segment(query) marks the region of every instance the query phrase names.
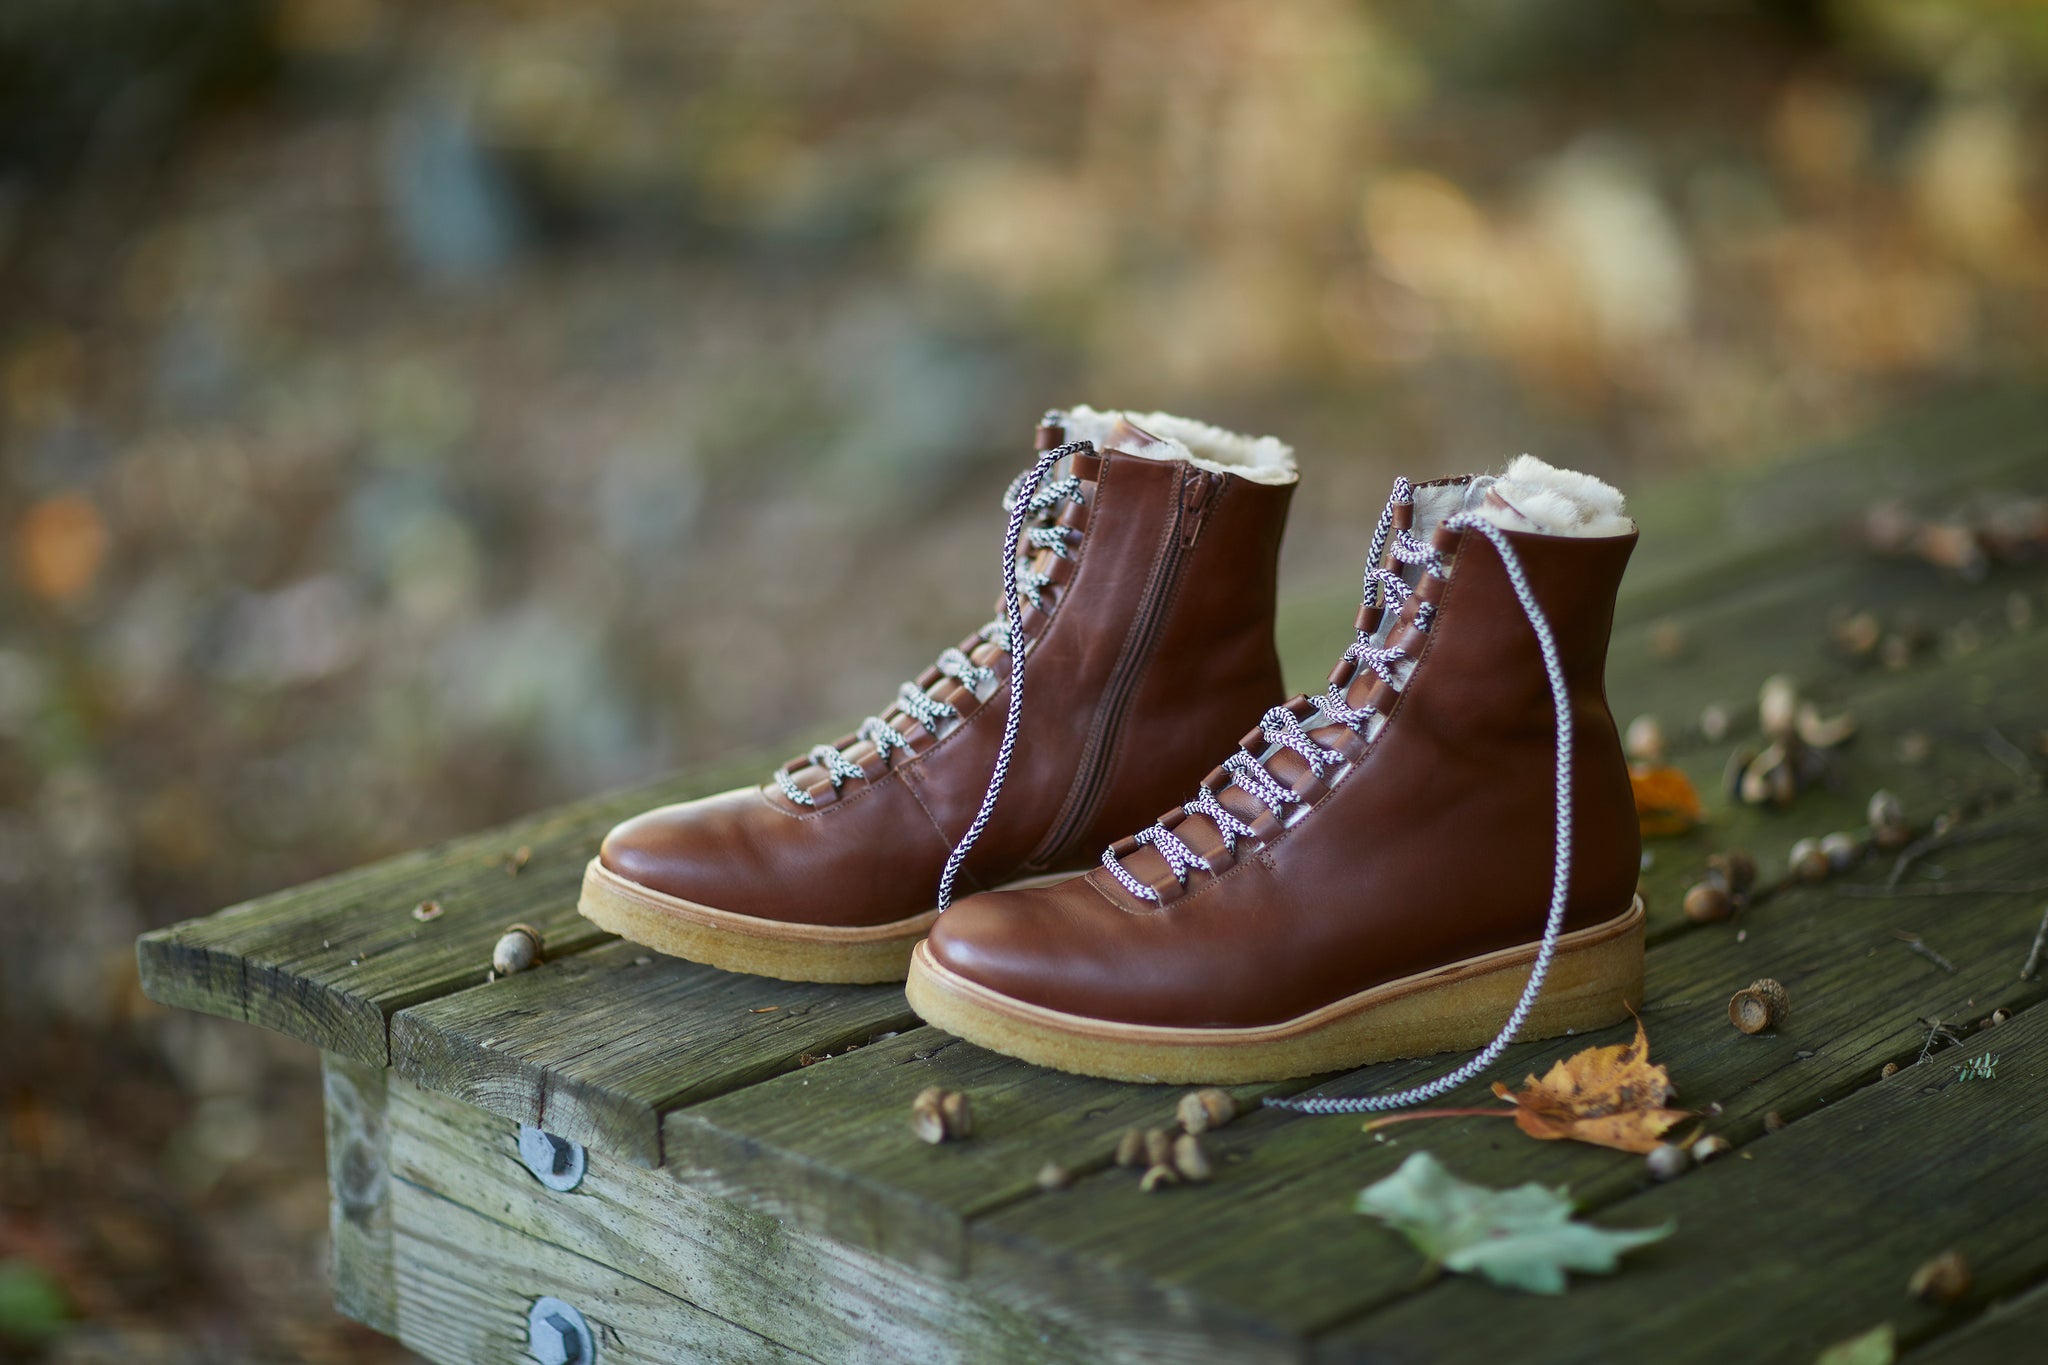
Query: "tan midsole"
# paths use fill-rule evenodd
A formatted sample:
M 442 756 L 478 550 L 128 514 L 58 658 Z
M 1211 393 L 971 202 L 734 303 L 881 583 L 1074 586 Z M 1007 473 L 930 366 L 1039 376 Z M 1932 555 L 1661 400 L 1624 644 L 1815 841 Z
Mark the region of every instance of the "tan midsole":
M 775 920 L 727 911 L 656 891 L 611 871 L 596 857 L 586 867 L 584 888 L 586 896 L 593 890 L 704 928 L 742 934 L 749 937 L 795 943 L 856 945 L 923 938 L 939 914 L 937 908 L 899 920 L 871 926 L 832 926 Z M 1070 873 L 1048 873 L 1007 883 L 1002 889 L 1018 889 L 1048 885 L 1074 875 Z
M 1020 1044 L 1013 1056 L 1040 1050 L 1030 1045 L 1036 1039 L 1065 1053 L 1068 1049 L 1050 1040 L 1065 1039 L 1077 1049 L 1068 1055 L 1043 1057 L 1045 1064 L 1085 1070 L 1093 1043 L 1118 1071 L 1129 1071 L 1144 1053 L 1177 1054 L 1184 1061 L 1191 1053 L 1242 1054 L 1308 1038 L 1412 997 L 1443 991 L 1454 995 L 1461 984 L 1516 969 L 1534 961 L 1539 945 L 1530 944 L 1502 950 L 1376 986 L 1303 1015 L 1271 1025 L 1243 1027 L 1181 1027 L 1137 1024 L 1075 1015 L 1017 999 L 956 974 L 934 960 L 926 942 L 913 952 L 910 984 L 911 1002 L 929 1021 L 958 1032 L 1006 1052 L 1005 1040 Z M 1584 956 L 1630 935 L 1641 935 L 1644 913 L 1638 897 L 1623 915 L 1558 939 L 1559 962 Z M 1016 1032 L 1007 1039 L 997 1034 L 1007 1025 Z

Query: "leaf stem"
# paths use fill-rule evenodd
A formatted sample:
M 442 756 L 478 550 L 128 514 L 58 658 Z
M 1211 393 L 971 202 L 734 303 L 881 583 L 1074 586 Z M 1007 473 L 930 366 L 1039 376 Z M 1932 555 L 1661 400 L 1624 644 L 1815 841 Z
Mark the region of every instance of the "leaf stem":
M 1457 1117 L 1512 1117 L 1516 1111 L 1513 1105 L 1505 1108 L 1482 1107 L 1464 1108 L 1447 1108 L 1414 1110 L 1369 1120 L 1363 1126 L 1362 1131 L 1370 1132 L 1393 1124 L 1421 1119 Z

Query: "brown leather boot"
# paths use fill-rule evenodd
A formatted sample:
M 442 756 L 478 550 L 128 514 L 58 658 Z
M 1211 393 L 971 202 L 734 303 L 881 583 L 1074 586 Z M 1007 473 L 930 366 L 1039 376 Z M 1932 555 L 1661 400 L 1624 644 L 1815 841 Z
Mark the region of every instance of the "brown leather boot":
M 1205 760 L 1284 694 L 1272 633 L 1277 555 L 1296 476 L 1291 450 L 1272 438 L 1247 438 L 1165 414 L 1102 413 L 1082 408 L 1048 414 L 1038 431 L 1039 465 L 1011 491 L 1004 616 L 944 653 L 882 715 L 786 764 L 765 784 L 648 812 L 613 829 L 587 870 L 579 910 L 596 924 L 660 951 L 732 970 L 799 980 L 850 982 L 901 980 L 914 946 L 933 923 L 950 851 L 973 831 L 947 878 L 972 891 L 1073 871 L 1094 862 L 1104 841 L 1147 818 L 1199 778 Z M 1025 642 L 1024 686 L 1011 688 L 1011 643 Z M 987 814 L 991 769 L 1009 773 L 1000 805 Z
M 1396 488 L 1376 534 L 1356 636 L 1323 695 L 1274 708 L 1188 803 L 1104 852 L 1101 868 L 1051 886 L 972 896 L 946 911 L 914 958 L 907 991 L 925 1020 L 990 1049 L 1060 1069 L 1135 1081 L 1230 1082 L 1286 1078 L 1494 1042 L 1452 1076 L 1402 1095 L 1344 1104 L 1382 1108 L 1440 1093 L 1489 1065 L 1514 1035 L 1544 1036 L 1613 1023 L 1641 998 L 1643 952 L 1638 830 L 1623 753 L 1605 697 L 1603 673 L 1616 590 L 1637 536 L 1614 489 L 1523 456 L 1503 475 Z

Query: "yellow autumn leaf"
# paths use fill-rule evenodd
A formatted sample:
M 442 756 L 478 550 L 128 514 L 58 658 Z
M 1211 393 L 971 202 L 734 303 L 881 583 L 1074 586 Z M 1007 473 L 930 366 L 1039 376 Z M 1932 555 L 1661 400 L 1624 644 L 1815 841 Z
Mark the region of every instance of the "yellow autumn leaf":
M 1649 1062 L 1647 1035 L 1639 1019 L 1637 1033 L 1630 1043 L 1589 1048 L 1554 1064 L 1540 1080 L 1530 1074 L 1520 1092 L 1496 1082 L 1494 1093 L 1515 1105 L 1514 1118 L 1522 1131 L 1541 1140 L 1570 1139 L 1642 1154 L 1655 1149 L 1669 1130 L 1694 1115 L 1668 1105 L 1676 1093 L 1665 1067 Z

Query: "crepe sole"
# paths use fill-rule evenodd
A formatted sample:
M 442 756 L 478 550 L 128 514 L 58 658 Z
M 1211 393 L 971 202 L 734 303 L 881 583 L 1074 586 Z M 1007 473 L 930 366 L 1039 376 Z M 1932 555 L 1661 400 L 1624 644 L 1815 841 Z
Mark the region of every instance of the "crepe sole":
M 1063 1071 L 1132 1082 L 1228 1084 L 1275 1080 L 1346 1070 L 1381 1061 L 1480 1048 L 1493 1038 L 1519 998 L 1540 945 L 1534 943 L 1475 957 L 1371 988 L 1293 1019 L 1258 1027 L 1164 1027 L 1103 1020 L 1056 1011 L 1008 996 L 946 969 L 920 943 L 913 957 L 905 990 L 912 1008 L 931 1025 L 1002 1054 Z M 1644 974 L 1644 910 L 1639 896 L 1623 915 L 1561 937 L 1543 990 L 1517 1037 L 1533 1039 L 1594 1030 L 1620 1021 L 1641 1004 Z

